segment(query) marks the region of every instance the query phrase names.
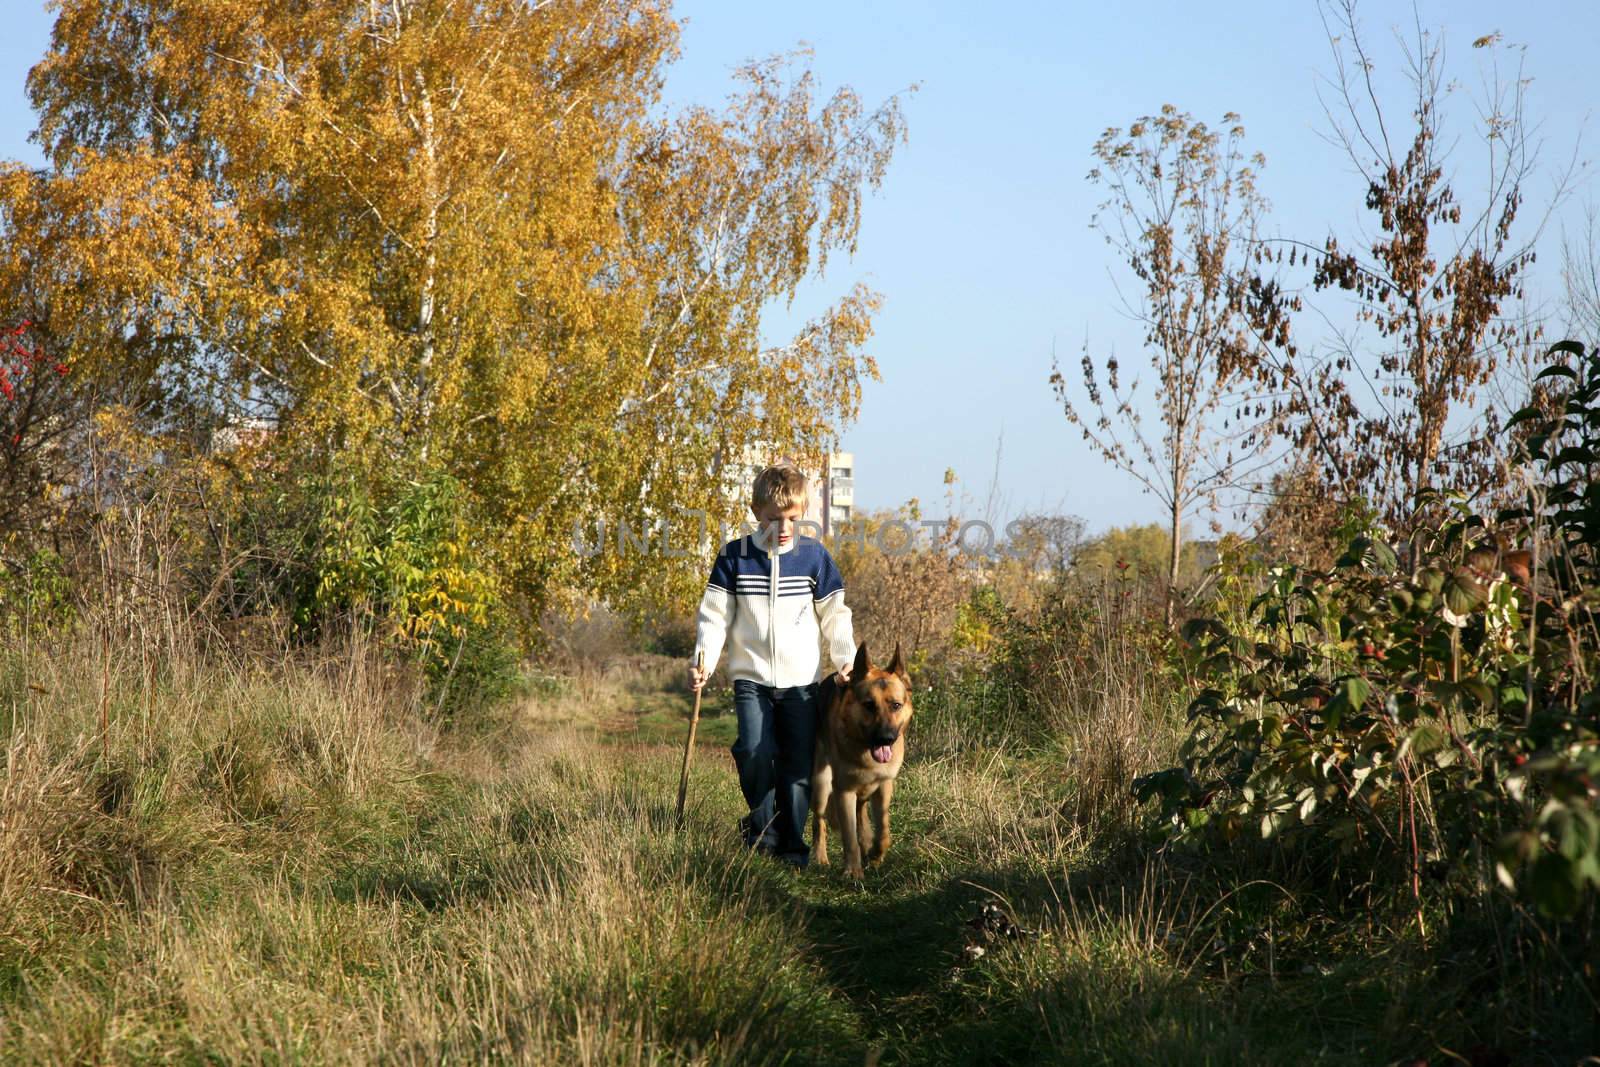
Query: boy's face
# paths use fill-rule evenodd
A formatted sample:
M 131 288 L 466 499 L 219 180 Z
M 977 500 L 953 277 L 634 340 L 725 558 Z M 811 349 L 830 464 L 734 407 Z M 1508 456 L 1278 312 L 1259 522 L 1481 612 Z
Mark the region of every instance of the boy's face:
M 800 502 L 795 502 L 788 507 L 781 509 L 770 503 L 758 508 L 752 506 L 752 512 L 756 519 L 767 542 L 778 547 L 785 547 L 791 542 L 795 534 L 796 525 L 803 515 L 804 509 Z

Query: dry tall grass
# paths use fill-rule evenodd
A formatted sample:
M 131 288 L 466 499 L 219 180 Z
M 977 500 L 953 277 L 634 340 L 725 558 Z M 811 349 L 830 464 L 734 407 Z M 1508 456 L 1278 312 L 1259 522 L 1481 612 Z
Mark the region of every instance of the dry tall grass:
M 437 733 L 409 710 L 410 692 L 359 646 L 321 657 L 239 669 L 166 655 L 153 670 L 148 657 L 90 631 L 24 652 L 0 653 L 0 713 L 5 714 L 5 773 L 0 798 L 0 937 L 24 958 L 44 951 L 52 937 L 104 924 L 119 909 L 137 910 L 161 895 L 174 871 L 212 863 L 273 837 L 285 845 L 311 839 L 330 802 L 356 803 L 379 791 L 404 797 L 437 742 Z M 63 907 L 79 921 L 62 926 Z
M 1136 776 L 1171 764 L 1183 737 L 1184 688 L 1173 672 L 1167 646 L 1170 637 L 1159 612 L 1159 600 L 1135 578 L 1120 580 L 1061 580 L 1051 586 L 1038 611 L 1014 620 L 1003 657 L 1003 685 L 986 687 L 983 698 L 998 701 L 1008 735 L 1044 737 L 1059 758 L 1057 769 L 1073 786 L 1067 809 L 1072 824 L 1084 832 L 1127 830 L 1136 814 L 1128 786 Z
M 442 742 L 407 687 L 358 646 L 241 670 L 170 661 L 151 679 L 135 656 L 90 636 L 5 660 L 0 705 L 11 709 L 0 806 L 0 1047 L 16 1062 L 137 1062 L 174 1058 L 338 1062 L 506 1058 L 527 1062 L 758 1062 L 780 1015 L 789 1028 L 838 1013 L 809 966 L 793 955 L 794 921 L 748 892 L 751 863 L 704 823 L 680 838 L 671 834 L 670 760 L 634 767 L 589 737 L 514 714 L 497 736 Z

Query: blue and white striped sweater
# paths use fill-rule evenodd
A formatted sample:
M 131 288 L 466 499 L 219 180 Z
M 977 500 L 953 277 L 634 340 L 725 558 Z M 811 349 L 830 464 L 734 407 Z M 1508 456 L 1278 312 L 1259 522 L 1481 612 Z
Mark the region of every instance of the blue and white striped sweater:
M 854 660 L 855 646 L 849 608 L 845 605 L 843 579 L 825 547 L 817 539 L 796 535 L 787 546 L 770 550 L 761 535 L 749 535 L 727 543 L 716 556 L 698 614 L 696 651 L 704 653 L 706 673 L 712 672 L 726 647 L 729 679 L 745 678 L 780 688 L 811 683 Z

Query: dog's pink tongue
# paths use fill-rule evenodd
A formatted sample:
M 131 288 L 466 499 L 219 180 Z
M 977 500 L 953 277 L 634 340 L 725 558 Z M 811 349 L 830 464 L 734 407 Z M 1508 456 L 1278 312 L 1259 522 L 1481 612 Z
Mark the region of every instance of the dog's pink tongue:
M 886 763 L 891 761 L 893 754 L 892 746 L 885 745 L 873 748 L 871 754 L 874 760 L 879 763 Z

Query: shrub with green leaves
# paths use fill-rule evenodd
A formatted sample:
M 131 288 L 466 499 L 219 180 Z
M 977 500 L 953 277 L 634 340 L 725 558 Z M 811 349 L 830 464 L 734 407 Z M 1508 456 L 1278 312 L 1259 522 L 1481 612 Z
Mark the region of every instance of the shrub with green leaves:
M 1142 777 L 1133 785 L 1140 800 L 1157 800 L 1169 832 L 1182 840 L 1268 838 L 1327 874 L 1405 888 L 1420 901 L 1426 879 L 1481 893 L 1496 882 L 1529 896 L 1546 915 L 1570 915 L 1600 883 L 1600 818 L 1596 817 L 1600 647 L 1594 607 L 1600 602 L 1600 490 L 1589 474 L 1600 455 L 1600 358 L 1571 343 L 1556 348 L 1578 357 L 1580 368 L 1554 367 L 1543 376 L 1568 378 L 1569 389 L 1519 413 L 1511 422 L 1525 434 L 1527 503 L 1487 522 L 1462 501 L 1435 495 L 1419 502 L 1419 513 L 1447 513 L 1447 521 L 1417 528 L 1397 553 L 1376 525 L 1356 533 L 1332 571 L 1265 567 L 1265 588 L 1241 614 L 1192 620 L 1185 629 L 1187 665 L 1196 686 L 1182 765 Z
M 0 632 L 11 636 L 24 631 L 39 632 L 62 628 L 73 619 L 75 612 L 72 595 L 72 583 L 65 571 L 61 557 L 49 548 L 38 548 L 16 556 L 5 550 L 13 545 L 0 546 Z
M 327 482 L 321 495 L 314 558 L 315 590 L 300 610 L 301 622 L 319 625 L 335 617 L 380 621 L 389 640 L 421 665 L 442 706 L 453 692 L 459 702 L 480 703 L 504 697 L 515 680 L 517 659 L 503 615 L 503 600 L 492 570 L 474 538 L 462 486 L 448 475 L 437 473 L 374 489 L 357 476 Z

